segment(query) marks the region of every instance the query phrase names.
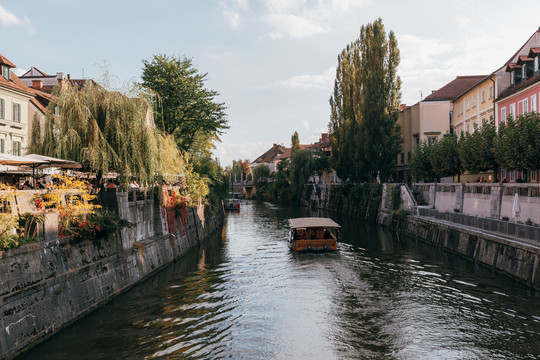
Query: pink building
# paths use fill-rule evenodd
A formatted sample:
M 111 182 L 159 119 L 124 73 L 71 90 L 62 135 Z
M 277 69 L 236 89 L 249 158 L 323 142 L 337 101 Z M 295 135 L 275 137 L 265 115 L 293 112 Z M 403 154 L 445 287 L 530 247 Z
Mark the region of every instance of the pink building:
M 502 91 L 496 100 L 497 118 L 497 128 L 501 122 L 505 122 L 509 117 L 516 118 L 521 115 L 531 112 L 539 112 L 540 98 L 540 47 L 531 47 L 527 55 L 518 56 L 517 62 L 507 64 L 506 68 L 506 72 L 510 74 L 511 85 Z M 521 171 L 507 171 L 502 168 L 499 174 L 501 180 L 506 179 L 507 182 L 516 182 L 520 179 L 526 182 L 540 182 L 538 170 L 530 171 L 528 174 Z

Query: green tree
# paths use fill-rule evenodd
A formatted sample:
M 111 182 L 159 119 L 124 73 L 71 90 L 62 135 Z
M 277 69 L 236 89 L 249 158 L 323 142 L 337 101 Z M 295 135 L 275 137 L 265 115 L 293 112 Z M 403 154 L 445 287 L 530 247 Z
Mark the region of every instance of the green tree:
M 381 18 L 372 23 L 361 27 L 360 38 L 348 45 L 339 56 L 333 95 L 330 100 L 331 114 L 329 126 L 332 144 L 332 164 L 342 179 L 354 181 L 374 181 L 379 175 L 382 180 L 388 178 L 394 170 L 401 143 L 401 131 L 396 122 L 399 110 L 401 81 L 397 74 L 400 57 L 396 38 L 392 30 L 387 37 Z
M 291 157 L 299 150 L 301 149 L 299 140 L 299 136 L 297 132 L 298 131 L 295 131 L 291 138 Z
M 520 116 L 515 120 L 509 117 L 505 123 L 501 123 L 499 127 L 499 136 L 496 141 L 495 152 L 496 160 L 505 168 L 515 170 L 534 170 L 538 168 L 540 163 L 540 114 L 536 113 L 528 113 Z
M 462 169 L 458 148 L 458 141 L 457 136 L 453 133 L 447 133 L 436 143 L 431 146 L 430 153 L 430 161 L 434 173 L 438 178 L 458 175 L 458 182 Z
M 253 171 L 253 179 L 254 183 L 258 183 L 258 184 L 262 183 L 266 183 L 268 178 L 270 174 L 270 168 L 265 164 L 259 164 Z
M 464 170 L 473 173 L 477 173 L 491 170 L 496 171 L 499 165 L 495 157 L 495 145 L 497 137 L 497 133 L 495 128 L 494 121 L 489 121 L 481 127 L 474 125 L 474 130 L 472 134 L 467 132 L 462 135 L 458 142 L 458 149 L 460 160 Z
M 430 181 L 436 178 L 431 165 L 431 145 L 424 141 L 417 146 L 415 148 L 411 156 L 409 167 L 412 175 L 415 181 Z
M 293 198 L 293 202 L 297 200 L 301 197 L 304 186 L 308 182 L 309 177 L 313 175 L 314 169 L 313 153 L 310 149 L 298 150 L 291 159 L 289 170 L 289 181 L 290 181 Z
M 121 177 L 135 176 L 142 180 L 153 181 L 155 175 L 163 173 L 158 143 L 159 135 L 152 127 L 148 126 L 146 115 L 148 108 L 146 101 L 140 98 L 132 99 L 118 92 L 110 92 L 102 87 L 90 82 L 81 87 L 67 83 L 55 88 L 53 94 L 54 102 L 50 103 L 45 122 L 45 132 L 40 144 L 41 134 L 32 133 L 32 150 L 41 154 L 80 162 L 85 170 L 97 173 L 99 178 L 101 174 L 114 170 L 120 173 Z M 41 126 L 34 126 L 32 131 L 39 132 Z M 55 106 L 58 111 L 55 116 Z
M 219 141 L 223 132 L 228 128 L 225 111 L 225 105 L 214 100 L 220 94 L 215 91 L 206 89 L 204 85 L 207 74 L 201 74 L 193 65 L 191 59 L 170 57 L 164 54 L 153 55 L 151 61 L 143 60 L 142 86 L 150 90 L 158 98 L 155 103 L 156 125 L 159 129 L 174 136 L 181 150 L 191 152 L 194 141 L 198 138 L 208 142 Z

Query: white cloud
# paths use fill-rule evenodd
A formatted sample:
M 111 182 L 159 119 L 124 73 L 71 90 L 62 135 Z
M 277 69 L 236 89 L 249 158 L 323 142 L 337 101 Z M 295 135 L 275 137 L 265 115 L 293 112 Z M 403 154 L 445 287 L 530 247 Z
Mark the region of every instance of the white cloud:
M 314 75 L 302 75 L 294 76 L 286 80 L 280 81 L 275 84 L 278 86 L 293 88 L 301 88 L 305 89 L 308 88 L 325 89 L 327 90 L 332 88 L 335 75 L 335 68 L 332 67 L 326 70 L 322 74 Z
M 330 32 L 334 23 L 341 20 L 343 16 L 351 14 L 351 11 L 364 6 L 370 2 L 370 0 L 321 0 L 317 1 L 295 0 L 265 0 L 266 14 L 261 17 L 272 29 L 268 32 L 268 36 L 273 39 L 286 37 L 297 38 L 304 38 L 319 34 Z
M 240 27 L 241 23 L 241 11 L 245 11 L 249 9 L 249 5 L 248 0 L 231 0 L 227 1 L 223 1 L 220 5 L 222 8 L 222 13 L 231 28 L 236 29 Z
M 238 12 L 233 11 L 229 10 L 223 10 L 223 15 L 229 24 L 232 28 L 238 28 L 240 24 L 240 13 Z
M 0 21 L 4 27 L 20 25 L 26 25 L 30 24 L 30 22 L 28 18 L 21 19 L 11 12 L 2 6 L 0 4 Z
M 468 17 L 464 15 L 459 15 L 455 18 L 457 23 L 460 28 L 465 29 L 469 27 L 470 25 L 471 19 Z
M 329 31 L 327 27 L 311 19 L 305 18 L 291 14 L 276 13 L 272 14 L 269 14 L 263 17 L 264 21 L 277 31 L 270 32 L 270 38 L 280 38 L 286 35 L 293 38 L 305 38 L 316 34 L 325 33 Z

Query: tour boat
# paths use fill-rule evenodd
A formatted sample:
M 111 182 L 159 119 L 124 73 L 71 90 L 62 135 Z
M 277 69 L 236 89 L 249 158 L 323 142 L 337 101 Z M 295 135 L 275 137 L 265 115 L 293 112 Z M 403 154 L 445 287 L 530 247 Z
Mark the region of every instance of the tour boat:
M 240 200 L 238 199 L 229 199 L 224 201 L 224 209 L 227 211 L 240 211 Z
M 311 217 L 306 217 L 304 218 L 297 218 L 289 219 L 289 225 L 291 229 L 289 240 L 289 246 L 292 250 L 299 251 L 333 251 L 339 249 L 338 234 L 341 226 L 329 218 Z

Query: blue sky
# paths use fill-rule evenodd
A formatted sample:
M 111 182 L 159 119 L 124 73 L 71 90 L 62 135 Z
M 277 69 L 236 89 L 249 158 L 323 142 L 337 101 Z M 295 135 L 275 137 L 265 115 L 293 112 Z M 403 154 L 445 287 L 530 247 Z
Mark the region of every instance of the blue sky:
M 220 93 L 218 101 L 226 103 L 230 128 L 214 152 L 223 166 L 231 164 L 233 159 L 254 159 L 277 142 L 290 147 L 291 134 L 298 130 L 301 143 L 306 144 L 317 140 L 321 132 L 326 132 L 329 119 L 329 98 L 332 92 L 337 56 L 344 47 L 359 36 L 359 27 L 381 17 L 387 31 L 396 32 L 401 53 L 402 102 L 410 106 L 459 75 L 475 75 L 488 74 L 503 65 L 540 25 L 540 2 L 515 0 L 511 3 L 482 0 L 401 0 L 184 0 L 124 1 L 40 0 L 8 1 L 0 0 L 0 53 L 17 65 L 19 74 L 34 66 L 50 74 L 62 72 L 76 78 L 87 77 L 99 80 L 103 74 L 102 65 L 107 61 L 109 73 L 117 77 L 117 85 L 131 81 L 139 81 L 143 59 L 151 59 L 153 54 L 164 53 L 174 56 L 192 58 L 195 65 L 202 73 L 208 73 L 207 87 Z

